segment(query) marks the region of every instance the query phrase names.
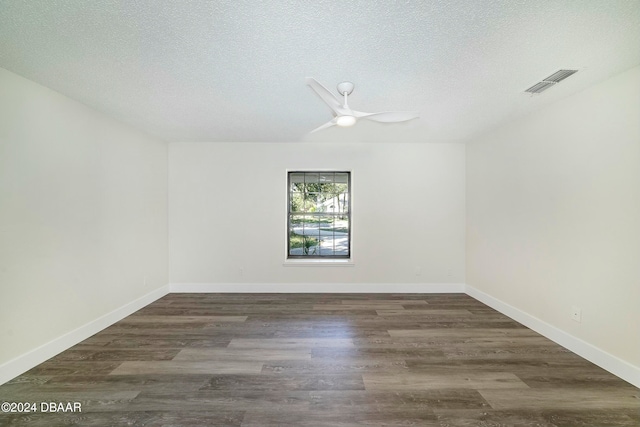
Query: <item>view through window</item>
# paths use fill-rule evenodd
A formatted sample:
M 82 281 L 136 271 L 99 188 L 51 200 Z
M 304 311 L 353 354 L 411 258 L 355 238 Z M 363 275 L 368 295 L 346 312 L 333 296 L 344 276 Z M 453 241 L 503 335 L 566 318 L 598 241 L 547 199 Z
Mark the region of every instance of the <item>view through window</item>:
M 351 179 L 350 172 L 302 171 L 288 172 L 288 258 L 350 258 L 351 216 L 350 201 Z

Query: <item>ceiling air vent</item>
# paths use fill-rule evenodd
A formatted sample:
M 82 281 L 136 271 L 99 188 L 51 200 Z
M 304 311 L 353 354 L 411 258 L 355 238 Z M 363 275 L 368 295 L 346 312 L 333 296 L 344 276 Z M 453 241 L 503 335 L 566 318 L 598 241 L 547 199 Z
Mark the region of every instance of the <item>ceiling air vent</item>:
M 540 93 L 556 84 L 552 82 L 540 82 L 525 90 L 525 92 L 532 93 Z
M 563 80 L 577 72 L 579 70 L 559 70 L 541 81 L 542 82 L 537 83 L 524 91 L 527 93 L 538 94 L 548 89 Z
M 559 70 L 543 80 L 545 82 L 552 82 L 557 83 L 565 79 L 578 71 L 579 70 Z

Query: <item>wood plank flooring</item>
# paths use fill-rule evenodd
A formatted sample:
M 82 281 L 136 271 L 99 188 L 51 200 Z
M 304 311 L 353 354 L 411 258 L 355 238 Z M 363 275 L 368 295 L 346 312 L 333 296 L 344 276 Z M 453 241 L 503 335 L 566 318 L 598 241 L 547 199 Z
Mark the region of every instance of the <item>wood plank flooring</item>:
M 640 426 L 640 390 L 464 294 L 170 294 L 0 387 L 0 402 L 80 402 L 82 412 L 0 414 L 0 426 L 315 426 L 436 426 L 441 427 L 474 426 Z

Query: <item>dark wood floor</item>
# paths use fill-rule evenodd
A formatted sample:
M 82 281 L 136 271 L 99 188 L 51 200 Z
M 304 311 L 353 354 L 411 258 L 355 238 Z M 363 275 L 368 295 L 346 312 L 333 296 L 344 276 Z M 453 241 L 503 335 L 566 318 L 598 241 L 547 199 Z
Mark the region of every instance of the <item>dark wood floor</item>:
M 0 387 L 0 402 L 80 402 L 82 413 L 0 414 L 0 425 L 54 426 L 69 425 L 94 426 L 408 426 L 640 426 L 640 390 L 464 294 L 294 294 L 170 294 Z

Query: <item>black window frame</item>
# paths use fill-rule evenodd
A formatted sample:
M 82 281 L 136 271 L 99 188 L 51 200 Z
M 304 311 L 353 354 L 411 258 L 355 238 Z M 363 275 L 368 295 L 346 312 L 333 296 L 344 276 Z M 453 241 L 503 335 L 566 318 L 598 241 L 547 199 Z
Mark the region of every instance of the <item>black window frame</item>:
M 343 170 L 287 170 L 287 210 L 286 249 L 286 259 L 291 260 L 319 260 L 317 259 L 329 260 L 333 259 L 338 260 L 350 260 L 352 253 L 351 248 L 352 244 L 352 172 Z M 347 245 L 347 255 L 323 255 L 321 254 L 291 255 L 291 242 L 290 235 L 292 228 L 292 217 L 297 215 L 314 216 L 346 216 L 348 222 Z M 294 174 L 305 174 L 305 182 L 307 174 L 314 174 L 323 175 L 334 174 L 334 179 L 336 174 L 345 174 L 347 177 L 347 197 L 346 212 L 335 212 L 331 213 L 323 212 L 318 213 L 300 212 L 296 212 L 292 211 L 292 203 L 291 199 L 292 195 L 292 184 L 291 179 Z

